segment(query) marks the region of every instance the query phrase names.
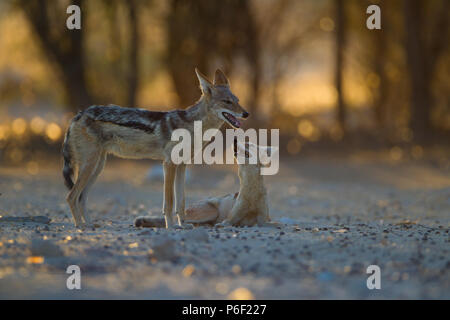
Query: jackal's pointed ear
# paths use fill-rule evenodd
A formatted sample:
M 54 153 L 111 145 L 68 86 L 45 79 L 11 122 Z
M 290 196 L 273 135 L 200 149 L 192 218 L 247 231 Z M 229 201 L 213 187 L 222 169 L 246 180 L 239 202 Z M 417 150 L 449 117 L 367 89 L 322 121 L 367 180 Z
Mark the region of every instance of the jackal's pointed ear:
M 227 78 L 223 72 L 219 69 L 217 69 L 215 73 L 214 81 L 214 85 L 224 85 L 229 86 L 229 82 Z
M 197 76 L 199 80 L 201 91 L 202 89 L 203 94 L 210 95 L 212 94 L 212 90 L 213 84 L 208 80 L 206 76 L 201 73 L 196 67 L 195 70 Z

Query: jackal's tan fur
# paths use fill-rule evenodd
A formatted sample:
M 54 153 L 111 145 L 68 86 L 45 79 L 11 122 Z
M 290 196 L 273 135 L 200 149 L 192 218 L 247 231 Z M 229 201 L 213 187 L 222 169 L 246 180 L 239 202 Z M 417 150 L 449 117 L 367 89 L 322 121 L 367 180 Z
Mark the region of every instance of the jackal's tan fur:
M 74 117 L 66 133 L 63 148 L 64 165 L 63 174 L 67 186 L 70 190 L 67 199 L 76 225 L 79 226 L 90 223 L 86 210 L 87 193 L 104 167 L 107 154 L 113 154 L 120 157 L 137 159 L 146 158 L 162 160 L 164 169 L 164 194 L 163 211 L 167 228 L 174 227 L 175 223 L 172 211 L 175 203 L 175 210 L 178 217 L 178 225 L 182 226 L 184 219 L 185 204 L 184 187 L 185 165 L 175 165 L 171 160 L 171 149 L 179 142 L 171 141 L 172 132 L 176 129 L 183 128 L 193 133 L 194 127 L 194 121 L 202 121 L 202 126 L 204 130 L 215 128 L 219 129 L 225 122 L 234 127 L 240 127 L 240 122 L 236 118 L 246 118 L 249 114 L 240 106 L 238 98 L 230 91 L 228 79 L 219 69 L 215 72 L 214 84 L 196 70 L 202 92 L 202 96 L 197 103 L 185 110 L 176 110 L 168 112 L 154 112 L 143 109 L 127 108 L 115 106 L 91 106 Z M 71 182 L 74 171 L 78 172 L 76 182 Z

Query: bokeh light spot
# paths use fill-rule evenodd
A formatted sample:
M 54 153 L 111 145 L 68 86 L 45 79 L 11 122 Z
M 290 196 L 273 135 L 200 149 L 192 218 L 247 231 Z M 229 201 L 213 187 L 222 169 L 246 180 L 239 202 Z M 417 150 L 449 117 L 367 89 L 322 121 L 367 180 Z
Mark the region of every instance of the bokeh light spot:
M 193 265 L 189 264 L 182 270 L 182 271 L 183 276 L 186 277 L 190 277 L 193 273 L 195 271 L 195 267 Z
M 17 135 L 23 135 L 25 132 L 26 131 L 27 125 L 26 121 L 22 118 L 16 118 L 12 123 L 12 131 Z
M 46 123 L 41 117 L 37 116 L 38 117 L 34 117 L 30 123 L 30 127 L 32 132 L 35 134 L 40 134 L 44 131 Z
M 8 138 L 9 134 L 9 129 L 7 125 L 0 125 L 0 140 L 6 140 Z
M 254 297 L 252 293 L 249 289 L 241 287 L 242 288 L 238 288 L 231 292 L 228 296 L 229 299 L 236 300 L 250 300 L 254 299 Z
M 62 131 L 58 124 L 54 123 L 50 123 L 46 128 L 46 133 L 47 137 L 53 141 L 57 141 L 60 138 Z
M 390 156 L 392 160 L 397 161 L 401 160 L 403 156 L 403 151 L 400 147 L 396 146 L 390 149 Z
M 307 120 L 301 120 L 298 125 L 298 133 L 302 136 L 306 138 L 307 138 L 311 137 L 314 131 L 314 126 L 311 121 Z

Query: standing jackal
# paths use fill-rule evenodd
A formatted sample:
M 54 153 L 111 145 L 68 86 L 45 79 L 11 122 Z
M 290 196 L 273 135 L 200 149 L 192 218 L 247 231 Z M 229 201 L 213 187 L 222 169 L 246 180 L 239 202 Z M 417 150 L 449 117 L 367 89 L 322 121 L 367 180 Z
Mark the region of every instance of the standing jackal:
M 176 129 L 183 128 L 188 130 L 192 134 L 194 130 L 194 121 L 201 121 L 204 129 L 219 129 L 225 122 L 238 129 L 241 124 L 238 118 L 247 118 L 249 114 L 239 105 L 239 100 L 231 91 L 228 79 L 218 68 L 215 73 L 213 84 L 196 69 L 196 73 L 199 81 L 202 94 L 201 98 L 192 106 L 185 110 L 177 110 L 166 112 L 155 112 L 142 109 L 124 108 L 117 106 L 92 106 L 85 110 L 78 113 L 72 120 L 66 133 L 63 148 L 64 167 L 63 174 L 66 185 L 70 190 L 66 198 L 77 227 L 90 223 L 86 210 L 87 193 L 104 167 L 107 154 L 111 154 L 124 158 L 140 159 L 145 158 L 163 160 L 164 176 L 164 192 L 163 211 L 167 228 L 175 227 L 173 212 L 174 202 L 179 226 L 183 226 L 185 210 L 184 182 L 185 176 L 185 164 L 175 165 L 171 160 L 171 151 L 178 141 L 171 141 L 172 132 Z M 77 178 L 75 183 L 71 180 L 75 169 Z

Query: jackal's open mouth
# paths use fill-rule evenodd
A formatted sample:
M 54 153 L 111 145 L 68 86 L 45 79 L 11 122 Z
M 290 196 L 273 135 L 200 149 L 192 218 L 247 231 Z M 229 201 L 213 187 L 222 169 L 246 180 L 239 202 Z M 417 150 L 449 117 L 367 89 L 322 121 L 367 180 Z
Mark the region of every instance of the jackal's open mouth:
M 236 128 L 240 128 L 241 124 L 239 120 L 231 114 L 226 112 L 222 112 L 222 114 L 232 126 Z

